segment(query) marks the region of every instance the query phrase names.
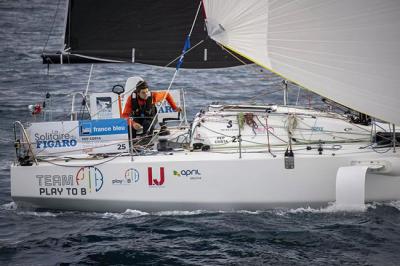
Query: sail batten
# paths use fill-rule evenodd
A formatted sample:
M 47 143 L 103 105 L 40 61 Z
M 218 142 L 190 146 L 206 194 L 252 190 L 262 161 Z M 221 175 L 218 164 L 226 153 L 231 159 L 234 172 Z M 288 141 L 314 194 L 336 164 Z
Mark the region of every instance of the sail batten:
M 400 2 L 395 0 L 354 0 L 344 1 L 310 0 L 295 1 L 291 0 L 278 1 L 264 0 L 229 0 L 204 0 L 204 4 L 210 37 L 222 45 L 229 48 L 256 63 L 304 87 L 332 100 L 361 112 L 400 126 L 400 29 Z M 213 34 L 213 29 L 221 24 L 225 29 L 224 33 Z

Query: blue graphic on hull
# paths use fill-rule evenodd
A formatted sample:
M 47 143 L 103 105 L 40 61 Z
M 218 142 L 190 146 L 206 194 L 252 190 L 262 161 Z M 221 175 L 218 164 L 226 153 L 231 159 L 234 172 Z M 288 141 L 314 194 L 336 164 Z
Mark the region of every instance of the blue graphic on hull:
M 117 118 L 117 119 L 94 120 L 84 121 L 79 121 L 79 136 L 92 136 L 107 135 L 126 134 L 128 133 L 127 122 L 125 119 L 121 119 Z

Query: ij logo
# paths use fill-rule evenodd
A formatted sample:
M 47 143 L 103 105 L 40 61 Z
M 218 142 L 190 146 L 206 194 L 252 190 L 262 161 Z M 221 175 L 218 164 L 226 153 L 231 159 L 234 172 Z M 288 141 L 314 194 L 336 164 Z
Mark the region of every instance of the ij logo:
M 125 170 L 124 178 L 116 178 L 112 180 L 112 184 L 115 185 L 127 185 L 131 184 L 136 183 L 139 181 L 139 171 L 133 168 L 132 168 Z
M 162 186 L 164 184 L 165 178 L 164 171 L 164 167 L 160 167 L 160 171 L 159 174 L 160 174 L 158 178 L 154 178 L 153 175 L 152 167 L 148 167 L 148 182 L 149 186 Z
M 75 177 L 76 185 L 79 186 L 86 186 L 89 190 L 90 193 L 93 190 L 97 192 L 101 190 L 102 187 L 104 182 L 104 178 L 102 173 L 98 168 L 94 167 L 83 167 L 78 170 L 78 171 Z

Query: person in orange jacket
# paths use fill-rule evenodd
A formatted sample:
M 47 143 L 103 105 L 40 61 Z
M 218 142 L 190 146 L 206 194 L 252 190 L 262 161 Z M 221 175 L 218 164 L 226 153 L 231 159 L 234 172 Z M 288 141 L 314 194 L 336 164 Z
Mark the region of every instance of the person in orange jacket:
M 152 122 L 157 112 L 155 104 L 162 101 L 165 98 L 175 112 L 180 112 L 183 110 L 177 106 L 172 97 L 169 93 L 163 91 L 155 92 L 150 92 L 146 81 L 139 81 L 136 86 L 136 90 L 129 96 L 127 100 L 122 114 L 122 118 L 134 118 L 128 120 L 128 124 L 129 124 L 132 131 L 132 137 L 135 138 L 139 131 L 143 131 L 143 133 L 147 133 L 151 134 L 157 121 Z

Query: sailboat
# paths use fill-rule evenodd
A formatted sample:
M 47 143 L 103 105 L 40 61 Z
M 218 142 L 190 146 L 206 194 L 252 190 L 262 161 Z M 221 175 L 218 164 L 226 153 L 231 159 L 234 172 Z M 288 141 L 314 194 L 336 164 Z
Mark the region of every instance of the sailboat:
M 122 18 L 129 25 L 138 25 L 132 35 L 114 35 L 115 45 L 92 48 L 103 31 L 95 26 L 102 24 L 93 13 L 86 13 L 91 3 L 71 0 L 68 6 L 64 47 L 60 53 L 42 55 L 44 63 L 103 62 L 135 62 L 168 66 L 170 60 L 177 62 L 176 73 L 182 65 L 190 68 L 234 66 L 240 61 L 253 62 L 324 97 L 337 107 L 345 108 L 347 112 L 322 111 L 299 106 L 281 105 L 211 105 L 196 115 L 190 125 L 186 123 L 186 117 L 171 113 L 176 126 L 167 126 L 171 117 L 166 117 L 149 142 L 142 143 L 130 137 L 126 120 L 120 118 L 121 108 L 140 77 L 128 77 L 125 86 L 113 87 L 113 93 L 92 93 L 83 104 L 90 110 L 90 119 L 79 120 L 77 113 L 71 110 L 71 121 L 37 122 L 28 126 L 15 122 L 17 159 L 11 166 L 11 192 L 13 200 L 21 206 L 88 211 L 121 211 L 135 209 L 150 211 L 204 209 L 208 210 L 257 209 L 303 206 L 325 206 L 333 201 L 338 206 L 361 207 L 368 201 L 400 200 L 400 156 L 398 150 L 400 135 L 396 127 L 400 122 L 399 108 L 400 56 L 398 49 L 400 41 L 400 3 L 391 0 L 373 1 L 358 0 L 344 1 L 205 0 L 199 1 L 120 1 L 120 5 L 96 0 L 98 18 L 104 18 L 104 10 L 119 18 L 117 11 L 128 10 Z M 158 47 L 160 41 L 154 40 L 155 32 L 154 21 L 165 19 L 164 29 L 188 31 L 182 54 L 176 58 L 168 55 L 168 49 L 150 49 L 154 53 L 146 53 L 146 48 Z M 165 33 L 159 39 L 168 39 L 169 48 L 177 45 L 178 36 Z M 109 20 L 112 30 L 123 27 L 114 21 Z M 91 35 L 81 29 L 90 26 L 95 31 Z M 182 29 L 182 22 L 174 24 L 182 19 L 188 21 Z M 106 49 L 118 47 L 111 53 Z M 163 103 L 159 110 L 169 107 Z M 129 9 L 124 4 L 137 6 Z M 150 25 L 150 34 L 144 27 Z

